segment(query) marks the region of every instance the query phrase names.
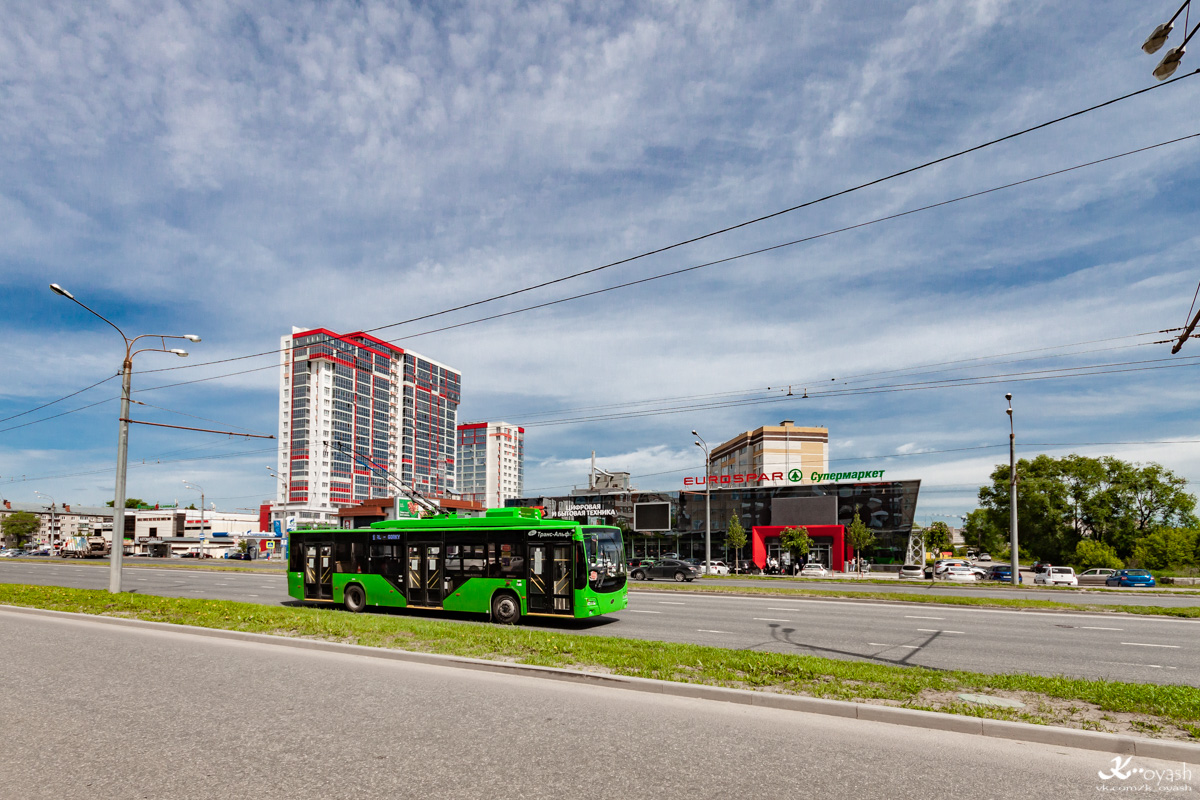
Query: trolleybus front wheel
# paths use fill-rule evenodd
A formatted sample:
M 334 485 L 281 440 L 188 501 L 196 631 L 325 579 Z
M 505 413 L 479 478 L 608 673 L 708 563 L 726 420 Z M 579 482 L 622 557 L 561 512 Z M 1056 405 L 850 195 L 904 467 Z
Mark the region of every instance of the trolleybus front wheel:
M 344 593 L 344 606 L 346 610 L 355 613 L 361 612 L 366 609 L 365 594 L 361 586 L 354 584 L 345 588 Z
M 511 594 L 502 592 L 493 597 L 491 607 L 491 613 L 493 621 L 503 624 L 515 624 L 520 618 L 520 606 L 516 597 Z

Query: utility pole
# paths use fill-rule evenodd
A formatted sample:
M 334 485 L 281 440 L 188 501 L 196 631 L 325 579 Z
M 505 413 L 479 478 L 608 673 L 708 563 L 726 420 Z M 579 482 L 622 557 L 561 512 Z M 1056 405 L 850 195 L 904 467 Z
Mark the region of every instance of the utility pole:
M 1015 461 L 1015 426 L 1013 420 L 1013 410 L 1011 406 L 1012 394 L 1008 392 L 1005 399 L 1010 403 L 1007 411 L 1010 421 L 1010 524 L 1011 574 L 1011 585 L 1016 586 L 1020 583 L 1018 541 L 1017 499 L 1017 477 Z

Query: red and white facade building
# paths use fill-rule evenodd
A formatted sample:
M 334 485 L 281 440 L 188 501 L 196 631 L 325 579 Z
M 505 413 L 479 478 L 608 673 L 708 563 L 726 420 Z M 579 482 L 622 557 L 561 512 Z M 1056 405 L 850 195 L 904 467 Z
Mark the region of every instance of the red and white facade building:
M 296 329 L 281 338 L 278 494 L 270 515 L 285 528 L 309 524 L 337 525 L 339 508 L 394 495 L 387 473 L 431 499 L 455 493 L 457 411 L 461 396 L 461 374 L 455 369 L 362 332 L 339 334 L 326 329 Z
M 458 426 L 458 459 L 457 463 L 458 489 L 463 500 L 478 502 L 486 508 L 504 508 L 506 499 L 522 497 L 523 493 L 523 479 L 524 431 L 521 427 L 504 422 L 475 422 Z

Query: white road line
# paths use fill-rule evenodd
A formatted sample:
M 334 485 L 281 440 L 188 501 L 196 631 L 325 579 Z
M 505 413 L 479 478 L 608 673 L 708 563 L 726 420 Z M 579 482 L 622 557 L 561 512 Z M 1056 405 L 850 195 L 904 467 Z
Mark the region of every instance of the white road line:
M 1176 649 L 1180 649 L 1181 646 L 1175 645 L 1158 644 L 1148 643 L 1120 642 L 1122 645 L 1135 646 L 1141 646 Z
M 250 594 L 247 596 L 252 597 L 257 597 L 260 595 L 254 594 Z
M 732 632 L 716 630 L 698 629 L 697 632 L 703 632 L 718 633 L 727 634 Z
M 941 617 L 908 615 L 905 615 L 905 618 L 910 619 L 936 620 L 940 621 L 946 619 Z
M 1088 626 L 1080 626 L 1081 629 L 1095 630 L 1114 631 L 1123 631 L 1123 629 L 1110 627 Z
M 658 614 L 663 613 L 659 611 L 645 610 L 627 609 L 625 610 L 634 613 L 645 613 Z
M 946 633 L 959 634 L 963 634 L 963 631 L 946 630 L 932 629 L 917 629 L 918 632 Z
M 871 646 L 875 646 L 879 647 L 892 648 L 920 649 L 918 646 L 904 645 L 897 645 L 881 643 L 869 642 L 867 643 Z
M 1125 666 L 1146 667 L 1150 668 L 1174 670 L 1178 669 L 1177 667 L 1148 664 L 1144 664 L 1125 662 L 1110 662 L 1106 661 L 1100 663 L 1106 663 Z
M 685 605 L 685 603 L 680 602 L 660 601 L 660 604 L 677 605 Z
M 784 622 L 790 622 L 790 620 L 786 619 L 762 618 L 754 618 L 755 621 L 761 621 Z
M 768 607 L 767 610 L 776 610 L 793 611 L 798 609 L 791 607 L 786 608 L 782 607 Z

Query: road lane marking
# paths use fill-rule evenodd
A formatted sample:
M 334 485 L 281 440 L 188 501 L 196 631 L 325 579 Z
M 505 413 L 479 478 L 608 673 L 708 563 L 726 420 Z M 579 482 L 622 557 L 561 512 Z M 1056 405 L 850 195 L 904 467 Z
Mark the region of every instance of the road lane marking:
M 905 615 L 905 618 L 910 619 L 936 620 L 941 621 L 945 619 L 941 617 L 909 615 Z
M 250 594 L 247 596 L 252 597 L 257 597 L 260 595 L 254 594 Z
M 1095 630 L 1116 631 L 1123 631 L 1123 629 L 1110 627 L 1088 626 L 1080 626 L 1081 629 Z
M 1144 643 L 1125 642 L 1121 642 L 1122 645 L 1135 646 L 1141 646 L 1176 649 L 1180 649 L 1181 646 L 1175 645 Z
M 889 648 L 897 648 L 916 649 L 920 649 L 919 646 L 905 645 L 897 645 L 881 643 L 868 642 L 869 645 L 873 646 Z
M 703 632 L 718 633 L 727 634 L 732 632 L 722 631 L 718 630 L 698 629 L 697 632 Z
M 930 629 L 917 629 L 918 632 L 945 633 L 959 634 L 963 634 L 963 631 L 946 630 Z
M 762 618 L 754 618 L 755 621 L 760 621 L 783 622 L 790 622 L 790 620 L 786 619 Z
M 658 614 L 663 613 L 659 611 L 645 610 L 629 609 L 625 610 L 635 613 L 645 613 Z
M 1165 669 L 1174 670 L 1178 669 L 1177 667 L 1148 664 L 1144 664 L 1125 662 L 1110 662 L 1106 661 L 1100 663 L 1107 663 L 1117 665 L 1154 668 L 1159 669 Z
M 685 603 L 680 602 L 660 601 L 660 604 L 679 605 L 685 605 Z
M 793 611 L 798 609 L 791 607 L 786 608 L 782 607 L 768 607 L 767 610 L 776 610 Z

